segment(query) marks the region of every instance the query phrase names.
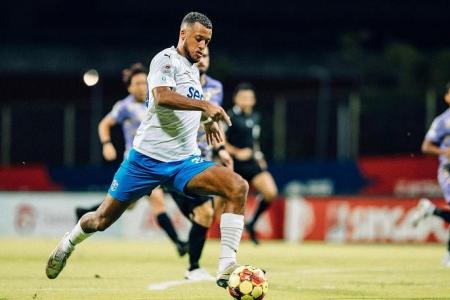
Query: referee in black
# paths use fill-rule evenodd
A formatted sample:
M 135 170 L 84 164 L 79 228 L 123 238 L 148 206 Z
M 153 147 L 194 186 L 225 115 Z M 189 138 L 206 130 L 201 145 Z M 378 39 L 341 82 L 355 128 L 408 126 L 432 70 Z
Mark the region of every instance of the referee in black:
M 272 200 L 277 196 L 278 191 L 274 180 L 272 176 L 267 170 L 267 164 L 261 151 L 259 145 L 260 127 L 259 123 L 260 119 L 259 114 L 253 111 L 256 100 L 254 88 L 250 83 L 241 83 L 236 87 L 233 95 L 234 107 L 228 113 L 231 119 L 233 126 L 226 129 L 226 140 L 227 138 L 226 150 L 231 154 L 234 159 L 234 170 L 250 183 L 254 187 L 258 193 L 258 205 L 253 215 L 245 226 L 249 234 L 251 239 L 255 244 L 259 244 L 255 228 L 256 223 L 264 211 L 268 209 Z

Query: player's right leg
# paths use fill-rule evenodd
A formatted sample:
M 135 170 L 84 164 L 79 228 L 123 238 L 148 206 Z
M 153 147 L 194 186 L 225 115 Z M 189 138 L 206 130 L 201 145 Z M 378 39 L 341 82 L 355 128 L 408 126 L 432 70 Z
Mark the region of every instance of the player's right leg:
M 85 208 L 81 207 L 77 207 L 75 211 L 77 219 L 77 221 L 79 221 L 83 215 L 89 212 L 96 211 L 101 204 L 101 203 L 98 204 L 91 207 Z
M 149 202 L 152 209 L 152 212 L 159 225 L 166 233 L 170 239 L 176 247 L 178 254 L 182 257 L 187 253 L 188 249 L 188 243 L 180 240 L 171 220 L 167 214 L 165 205 L 164 200 L 164 193 L 162 188 L 157 188 L 152 191 L 149 197 Z
M 74 249 L 75 245 L 81 242 L 97 231 L 102 231 L 106 229 L 117 220 L 132 202 L 150 193 L 152 189 L 160 184 L 157 174 L 155 177 L 153 170 L 155 166 L 155 162 L 136 152 L 131 150 L 129 156 L 121 165 L 115 175 L 107 195 L 101 205 L 96 211 L 85 214 L 76 225 L 71 232 L 66 234 L 50 256 L 47 263 L 46 272 L 48 278 L 53 279 L 57 277 L 64 267 L 68 258 Z
M 108 194 L 100 206 L 95 212 L 91 212 L 84 215 L 72 230 L 70 233 L 66 233 L 63 238 L 51 254 L 48 260 L 46 270 L 46 274 L 49 279 L 53 279 L 57 277 L 64 267 L 68 258 L 69 258 L 74 249 L 76 244 L 80 243 L 97 231 L 103 231 L 116 221 L 128 207 L 129 202 L 120 202 Z

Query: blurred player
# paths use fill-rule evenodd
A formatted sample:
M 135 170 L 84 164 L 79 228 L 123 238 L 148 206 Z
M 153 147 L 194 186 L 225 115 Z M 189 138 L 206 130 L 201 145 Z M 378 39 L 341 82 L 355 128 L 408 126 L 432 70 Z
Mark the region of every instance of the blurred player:
M 222 107 L 223 97 L 223 86 L 220 82 L 207 75 L 210 63 L 210 58 L 209 49 L 207 46 L 204 53 L 197 65 L 200 75 L 200 81 L 203 89 L 205 101 L 206 100 Z M 211 145 L 207 143 L 205 131 L 200 127 L 198 135 L 198 143 L 203 157 L 209 160 L 216 158 L 222 164 L 233 169 L 233 161 L 230 155 L 225 149 L 225 143 L 223 142 Z
M 227 141 L 227 149 L 234 159 L 234 167 L 235 171 L 248 181 L 249 181 L 259 194 L 259 200 L 257 209 L 245 227 L 249 234 L 251 239 L 256 244 L 260 244 L 254 227 L 256 223 L 264 211 L 268 209 L 272 200 L 277 196 L 278 191 L 274 180 L 272 176 L 267 170 L 267 164 L 261 151 L 259 145 L 260 128 L 259 123 L 259 115 L 253 111 L 254 106 L 256 103 L 256 98 L 253 86 L 247 83 L 241 83 L 236 88 L 234 94 L 234 106 L 229 112 L 233 126 L 227 129 L 226 133 Z
M 114 161 L 117 157 L 116 150 L 111 140 L 111 129 L 116 125 L 121 125 L 125 142 L 125 150 L 124 157 L 126 158 L 132 146 L 133 140 L 137 130 L 146 113 L 146 108 L 145 99 L 147 91 L 147 72 L 143 64 L 137 63 L 122 72 L 124 82 L 130 95 L 115 104 L 111 112 L 104 117 L 99 124 L 98 129 L 99 137 L 103 147 L 103 156 L 108 161 Z M 188 251 L 188 243 L 180 240 L 176 231 L 172 223 L 165 210 L 163 189 L 159 188 L 155 188 L 148 198 L 153 213 L 160 227 L 164 230 L 175 245 L 180 256 L 185 255 Z M 89 208 L 77 208 L 76 213 L 78 220 L 86 213 L 97 210 L 100 204 Z
M 450 205 L 450 108 L 436 118 L 435 118 L 423 141 L 421 149 L 424 154 L 435 155 L 439 157 L 438 180 L 445 199 L 448 205 Z M 436 207 L 429 199 L 423 198 L 419 202 L 413 217 L 413 225 L 417 226 L 420 221 L 432 215 L 442 218 L 445 222 L 450 223 L 450 211 Z M 444 258 L 444 265 L 450 268 L 450 238 L 447 245 L 447 253 Z M 444 97 L 445 102 L 450 106 L 450 83 L 448 83 L 446 87 L 446 93 Z
M 193 12 L 186 15 L 181 24 L 178 45 L 161 51 L 152 59 L 148 80 L 148 108 L 147 113 L 139 128 L 128 156 L 116 173 L 108 193 L 100 207 L 94 212 L 85 214 L 71 232 L 66 234 L 50 256 L 46 268 L 48 278 L 56 278 L 64 267 L 75 246 L 97 231 L 103 231 L 116 221 L 132 202 L 149 193 L 160 184 L 178 193 L 189 195 L 218 195 L 224 198 L 224 212 L 221 217 L 220 224 L 221 235 L 217 282 L 219 286 L 226 288 L 229 276 L 237 267 L 236 256 L 244 224 L 243 216 L 248 189 L 248 184 L 244 179 L 228 168 L 204 160 L 200 157 L 197 142 L 198 129 L 202 120 L 208 142 L 222 142 L 222 133 L 217 122 L 224 121 L 231 127 L 229 117 L 221 107 L 204 100 L 198 69 L 194 64 L 200 60 L 212 36 L 212 23 L 205 15 Z

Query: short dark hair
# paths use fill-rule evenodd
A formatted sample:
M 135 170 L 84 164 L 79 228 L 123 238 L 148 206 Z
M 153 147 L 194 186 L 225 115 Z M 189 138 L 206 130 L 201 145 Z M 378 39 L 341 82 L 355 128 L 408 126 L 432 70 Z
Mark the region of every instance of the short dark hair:
M 211 20 L 205 15 L 201 13 L 197 12 L 189 12 L 183 19 L 181 24 L 187 24 L 192 25 L 197 22 L 209 29 L 211 29 L 213 28 Z
M 254 86 L 250 83 L 246 82 L 241 82 L 243 83 L 239 83 L 235 88 L 233 93 L 233 97 L 235 97 L 236 96 L 238 92 L 245 90 L 250 90 L 254 92 L 255 90 Z
M 139 63 L 134 63 L 136 64 L 132 64 L 129 68 L 125 68 L 122 72 L 122 79 L 127 88 L 131 85 L 132 78 L 136 75 L 139 74 L 147 74 L 147 71 L 143 64 Z

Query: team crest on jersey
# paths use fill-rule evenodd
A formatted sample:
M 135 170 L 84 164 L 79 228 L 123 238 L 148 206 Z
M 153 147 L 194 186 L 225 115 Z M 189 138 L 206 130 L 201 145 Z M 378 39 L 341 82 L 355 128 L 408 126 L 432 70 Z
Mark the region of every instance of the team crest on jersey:
M 118 187 L 119 184 L 117 180 L 115 178 L 112 183 L 110 188 L 112 192 L 113 191 L 116 191 Z
M 164 65 L 162 72 L 165 74 L 171 74 L 172 70 L 172 66 L 169 64 L 165 64 L 167 65 Z
M 191 159 L 191 162 L 195 164 L 201 163 L 204 162 L 204 161 L 205 160 L 200 157 L 193 157 L 195 158 Z

